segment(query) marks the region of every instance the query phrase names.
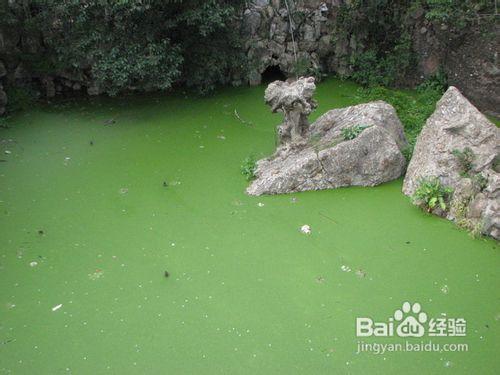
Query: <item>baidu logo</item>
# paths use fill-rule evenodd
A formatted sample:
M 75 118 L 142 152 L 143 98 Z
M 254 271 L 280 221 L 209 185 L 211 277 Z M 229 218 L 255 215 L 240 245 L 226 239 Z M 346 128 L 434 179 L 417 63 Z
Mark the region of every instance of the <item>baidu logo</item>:
M 366 317 L 362 317 L 356 318 L 356 337 L 369 337 L 373 336 L 380 337 L 389 337 L 396 336 L 404 338 L 414 337 L 418 338 L 422 337 L 427 333 L 428 336 L 466 336 L 466 321 L 462 318 L 435 318 L 429 319 L 428 315 L 423 311 L 421 306 L 417 301 L 416 303 L 404 302 L 386 322 L 377 322 L 370 318 Z

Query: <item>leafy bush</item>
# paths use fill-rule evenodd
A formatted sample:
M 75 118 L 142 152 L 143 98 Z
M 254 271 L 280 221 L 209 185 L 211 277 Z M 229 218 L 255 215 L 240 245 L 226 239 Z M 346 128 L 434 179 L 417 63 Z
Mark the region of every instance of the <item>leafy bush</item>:
M 427 9 L 425 16 L 429 21 L 434 21 L 448 26 L 456 30 L 461 30 L 478 20 L 482 13 L 492 15 L 495 13 L 495 1 L 487 0 L 425 0 L 424 3 Z
M 28 109 L 39 97 L 40 93 L 29 86 L 7 86 L 5 89 L 8 98 L 7 107 L 7 112 L 12 113 L 21 110 Z
M 256 162 L 256 158 L 252 155 L 250 155 L 244 159 L 241 166 L 241 171 L 242 175 L 246 178 L 247 181 L 251 181 L 255 178 Z
M 344 140 L 350 140 L 354 139 L 364 130 L 371 126 L 365 125 L 355 125 L 355 126 L 343 128 L 341 131 L 341 134 Z
M 443 211 L 447 211 L 447 202 L 450 195 L 453 191 L 451 188 L 443 186 L 438 178 L 434 177 L 427 177 L 419 180 L 417 189 L 413 195 L 413 202 L 430 212 L 439 206 Z
M 306 58 L 300 58 L 295 62 L 293 64 L 292 69 L 292 73 L 295 77 L 308 76 L 313 76 L 319 82 L 323 77 L 320 69 L 312 65 L 310 60 Z
M 446 74 L 440 67 L 436 73 L 428 78 L 422 83 L 417 87 L 417 91 L 423 93 L 430 90 L 435 92 L 444 93 L 448 87 L 448 79 Z
M 408 149 L 404 150 L 405 157 L 410 161 L 412 154 L 416 139 L 427 119 L 434 111 L 436 103 L 441 96 L 440 92 L 433 89 L 423 89 L 417 92 L 412 92 L 392 90 L 382 87 L 372 87 L 358 90 L 356 99 L 359 103 L 377 100 L 384 100 L 394 107 L 404 127 L 405 132 L 409 145 Z
M 33 1 L 10 1 L 0 5 L 0 24 L 13 25 L 28 40 L 38 41 L 43 34 L 42 48 L 33 48 L 30 53 L 23 52 L 14 57 L 22 62 L 29 71 L 42 74 L 64 74 L 90 77 L 102 92 L 112 95 L 129 90 L 165 90 L 179 82 L 196 88 L 203 93 L 210 91 L 218 84 L 227 83 L 234 70 L 240 70 L 244 63 L 244 55 L 239 43 L 239 34 L 233 31 L 241 1 L 213 0 L 175 0 L 69 1 L 48 0 L 43 2 Z
M 352 71 L 349 75 L 349 78 L 366 87 L 379 85 L 388 86 L 394 85 L 401 81 L 403 81 L 409 69 L 412 65 L 414 58 L 411 48 L 411 40 L 407 33 L 400 38 L 389 52 L 381 51 L 375 47 L 357 55 L 351 56 L 350 66 Z

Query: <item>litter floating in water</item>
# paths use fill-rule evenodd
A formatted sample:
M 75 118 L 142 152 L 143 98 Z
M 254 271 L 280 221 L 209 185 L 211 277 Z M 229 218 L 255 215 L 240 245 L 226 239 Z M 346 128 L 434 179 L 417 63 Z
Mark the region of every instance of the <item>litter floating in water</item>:
M 62 307 L 63 305 L 61 304 L 59 304 L 55 306 L 52 308 L 52 311 L 56 311 Z
M 223 140 L 225 140 L 227 138 L 223 135 L 218 135 L 217 138 Z
M 119 191 L 120 194 L 124 194 L 128 193 L 128 188 L 121 188 Z
M 263 207 L 264 205 L 264 203 L 260 202 L 256 205 L 258 205 L 258 207 Z
M 359 269 L 355 271 L 356 276 L 357 276 L 361 278 L 367 277 L 366 276 L 366 272 L 364 270 L 360 269 Z
M 351 272 L 351 268 L 349 266 L 343 265 L 342 264 L 341 269 L 342 271 L 347 272 Z
M 448 294 L 449 292 L 449 288 L 446 284 L 441 287 L 441 292 L 444 294 Z
M 4 153 L 7 154 L 11 154 L 11 151 L 9 150 L 5 150 Z
M 38 265 L 38 263 L 39 262 L 33 261 L 28 264 L 32 267 L 34 267 Z
M 305 234 L 311 234 L 311 229 L 309 225 L 303 225 L 300 229 L 301 232 Z

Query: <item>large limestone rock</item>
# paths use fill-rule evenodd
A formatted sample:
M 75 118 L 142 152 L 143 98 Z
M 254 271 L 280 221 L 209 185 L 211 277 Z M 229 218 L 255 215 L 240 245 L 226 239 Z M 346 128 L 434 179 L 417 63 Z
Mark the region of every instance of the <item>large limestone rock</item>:
M 301 78 L 292 82 L 275 81 L 268 86 L 265 92 L 265 98 L 266 104 L 270 105 L 273 113 L 280 111 L 284 114 L 284 123 L 278 127 L 278 133 L 280 145 L 289 141 L 294 142 L 300 141 L 306 133 L 309 125 L 307 117 L 316 107 L 316 103 L 312 98 L 316 87 L 312 76 L 307 78 Z
M 403 191 L 406 195 L 414 195 L 421 178 L 434 177 L 439 179 L 442 185 L 453 189 L 447 211 L 441 214 L 472 230 L 479 230 L 500 240 L 500 177 L 499 170 L 500 130 L 482 114 L 454 87 L 450 87 L 437 104 L 435 112 L 428 120 L 417 140 L 416 146 L 404 180 Z M 470 168 L 466 169 L 457 154 L 462 153 L 467 150 L 471 156 L 472 162 Z
M 401 152 L 407 145 L 402 126 L 393 107 L 381 101 L 328 111 L 309 127 L 302 128 L 301 136 L 288 140 L 280 145 L 274 155 L 257 163 L 256 178 L 248 188 L 247 193 L 251 195 L 276 194 L 351 186 L 374 186 L 400 177 L 405 169 L 405 159 Z M 357 132 L 357 136 L 348 135 Z

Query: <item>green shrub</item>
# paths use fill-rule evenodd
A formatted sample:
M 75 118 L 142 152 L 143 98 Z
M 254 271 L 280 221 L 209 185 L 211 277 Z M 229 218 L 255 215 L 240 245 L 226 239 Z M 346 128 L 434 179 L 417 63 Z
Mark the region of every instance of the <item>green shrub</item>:
M 439 206 L 443 211 L 447 211 L 447 204 L 450 194 L 454 191 L 449 187 L 443 186 L 438 178 L 434 177 L 427 177 L 419 180 L 417 189 L 415 191 L 412 197 L 414 203 L 420 206 L 430 212 Z
M 380 86 L 357 90 L 356 100 L 361 103 L 378 100 L 382 100 L 392 105 L 395 109 L 403 125 L 409 145 L 408 149 L 403 151 L 405 156 L 410 161 L 412 154 L 416 139 L 427 119 L 434 111 L 436 103 L 441 98 L 441 93 L 433 89 L 423 89 L 417 92 L 411 92 L 399 90 L 392 90 Z
M 7 86 L 5 89 L 8 99 L 6 111 L 10 113 L 30 108 L 33 104 L 40 96 L 39 92 L 28 86 Z
M 250 155 L 244 159 L 241 166 L 241 171 L 242 175 L 246 178 L 247 181 L 251 181 L 255 178 L 256 162 L 256 158 L 252 155 Z
M 355 125 L 355 126 L 343 128 L 341 131 L 341 134 L 344 140 L 350 140 L 354 139 L 364 130 L 371 126 L 365 125 Z
M 425 93 L 425 91 L 432 90 L 440 93 L 444 93 L 448 87 L 448 79 L 446 73 L 440 67 L 436 73 L 428 78 L 422 83 L 417 87 L 417 91 L 421 93 Z

